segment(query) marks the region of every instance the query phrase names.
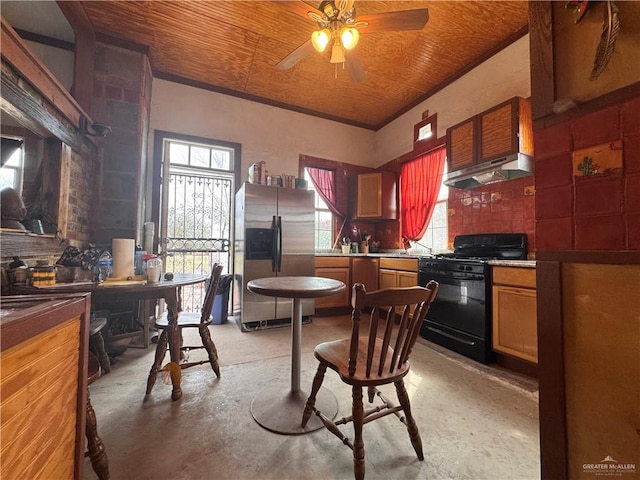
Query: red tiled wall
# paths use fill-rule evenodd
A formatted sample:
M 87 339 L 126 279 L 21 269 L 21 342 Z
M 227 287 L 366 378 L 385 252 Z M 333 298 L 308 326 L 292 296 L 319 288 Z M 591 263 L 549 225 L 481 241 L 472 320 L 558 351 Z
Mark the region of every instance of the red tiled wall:
M 536 171 L 536 245 L 538 250 L 640 250 L 640 97 L 624 103 L 611 106 L 534 132 Z M 573 175 L 572 154 L 574 150 L 600 145 L 622 139 L 623 144 L 623 166 L 609 172 L 586 177 Z
M 526 233 L 528 238 L 528 247 L 529 253 L 535 251 L 534 225 L 535 213 L 535 193 L 533 189 L 534 177 L 530 176 L 519 179 L 496 183 L 467 190 L 449 188 L 448 211 L 448 239 L 451 249 L 455 236 L 460 234 L 483 233 Z

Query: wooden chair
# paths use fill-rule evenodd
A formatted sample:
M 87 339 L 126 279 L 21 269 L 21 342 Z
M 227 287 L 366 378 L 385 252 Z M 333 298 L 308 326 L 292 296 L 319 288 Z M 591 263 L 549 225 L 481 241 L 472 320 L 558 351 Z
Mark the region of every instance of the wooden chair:
M 86 417 L 85 435 L 87 439 L 87 449 L 85 453 L 85 457 L 89 457 L 94 471 L 100 480 L 109 480 L 109 472 L 108 459 L 105 447 L 98 433 L 96 415 L 90 400 L 90 393 L 88 387 L 87 390 Z M 88 362 L 88 372 L 87 387 L 98 379 L 101 375 L 101 365 L 99 360 L 94 353 L 90 351 Z
M 432 280 L 426 287 L 392 288 L 367 293 L 363 284 L 354 284 L 352 292 L 352 338 L 322 343 L 316 346 L 314 353 L 320 364 L 313 381 L 312 388 L 303 413 L 302 425 L 305 426 L 314 412 L 328 430 L 342 440 L 344 444 L 353 450 L 355 479 L 364 479 L 364 444 L 362 434 L 364 424 L 393 413 L 406 425 L 411 442 L 419 460 L 423 460 L 422 444 L 417 425 L 411 413 L 410 401 L 405 388 L 403 378 L 410 369 L 408 360 L 426 314 L 437 293 L 438 283 Z M 322 383 L 327 366 L 337 372 L 344 383 L 351 385 L 353 398 L 352 415 L 333 422 L 314 407 L 316 395 Z M 394 383 L 400 405 L 396 405 L 379 392 L 376 386 Z M 360 336 L 360 321 L 363 309 L 371 308 L 369 330 L 366 336 Z M 362 389 L 367 386 L 369 403 L 373 403 L 375 395 L 382 401 L 382 405 L 364 411 Z M 338 427 L 353 421 L 354 441 L 346 437 Z M 402 306 L 399 322 L 395 312 L 398 306 Z
M 198 361 L 184 362 L 180 364 L 180 370 L 209 362 L 218 379 L 220 375 L 217 351 L 208 328 L 212 321 L 211 313 L 223 266 L 216 263 L 213 267 L 201 313 L 193 312 L 180 312 L 177 321 L 180 332 L 181 344 L 180 348 L 181 353 L 196 349 L 205 349 L 208 355 L 207 359 Z M 158 340 L 155 358 L 148 378 L 146 394 L 149 395 L 155 383 L 156 377 L 167 351 L 169 322 L 165 311 L 155 322 L 155 327 L 162 331 Z M 182 331 L 186 328 L 197 328 L 203 345 L 189 346 L 182 345 Z
M 107 324 L 106 318 L 99 318 L 89 324 L 89 342 L 87 384 L 86 420 L 85 433 L 87 440 L 87 449 L 85 453 L 85 457 L 89 457 L 94 471 L 100 480 L 108 480 L 109 476 L 108 459 L 105 447 L 98 433 L 96 415 L 90 400 L 90 392 L 88 387 L 98 379 L 102 373 L 106 373 L 110 372 L 110 365 L 108 357 L 104 348 L 103 340 L 100 332 Z

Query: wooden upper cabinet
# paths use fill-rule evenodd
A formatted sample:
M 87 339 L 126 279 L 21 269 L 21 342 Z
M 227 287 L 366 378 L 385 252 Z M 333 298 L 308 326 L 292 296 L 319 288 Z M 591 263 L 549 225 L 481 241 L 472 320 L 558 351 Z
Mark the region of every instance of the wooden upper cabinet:
M 447 130 L 447 157 L 449 161 L 449 171 L 455 171 L 473 165 L 477 162 L 476 135 L 477 134 L 476 117 L 473 117 Z
M 357 176 L 357 195 L 355 219 L 362 220 L 392 220 L 396 218 L 396 182 L 395 175 L 391 172 L 377 172 L 373 173 L 361 174 Z
M 478 162 L 489 161 L 498 157 L 515 153 L 533 154 L 533 143 L 531 109 L 530 101 L 519 97 L 515 97 L 505 102 L 484 112 L 479 115 L 479 143 Z
M 530 100 L 519 97 L 515 97 L 447 129 L 447 156 L 449 172 L 456 171 L 508 155 L 520 152 L 529 155 L 533 155 L 533 133 Z

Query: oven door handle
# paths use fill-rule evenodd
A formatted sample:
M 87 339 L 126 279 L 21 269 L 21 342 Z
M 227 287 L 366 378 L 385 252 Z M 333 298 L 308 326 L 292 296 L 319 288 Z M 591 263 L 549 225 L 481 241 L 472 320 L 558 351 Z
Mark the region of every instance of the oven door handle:
M 441 278 L 445 280 L 449 279 L 458 280 L 473 280 L 484 281 L 486 278 L 486 276 L 482 274 L 466 273 L 465 272 L 439 271 L 421 270 L 419 273 L 423 276 L 428 278 L 433 277 Z

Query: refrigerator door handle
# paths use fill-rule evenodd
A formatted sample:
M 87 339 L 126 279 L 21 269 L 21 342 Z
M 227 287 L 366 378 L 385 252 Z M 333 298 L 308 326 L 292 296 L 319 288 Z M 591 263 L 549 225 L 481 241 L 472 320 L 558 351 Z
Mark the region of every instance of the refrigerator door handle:
M 278 248 L 277 267 L 277 271 L 279 272 L 281 271 L 282 259 L 282 238 L 283 234 L 282 229 L 282 221 L 281 216 L 278 216 L 277 226 L 278 232 Z
M 272 216 L 272 221 L 271 227 L 272 233 L 272 250 L 271 254 L 272 266 L 272 272 L 276 272 L 277 261 L 278 253 L 278 243 L 277 243 L 279 235 L 278 234 L 278 228 L 276 220 L 276 216 Z

